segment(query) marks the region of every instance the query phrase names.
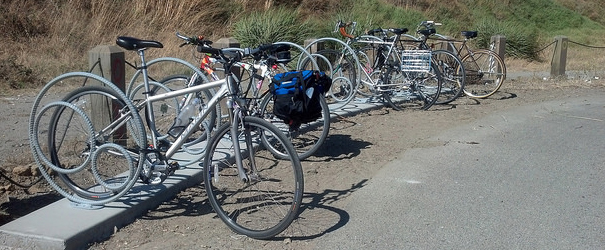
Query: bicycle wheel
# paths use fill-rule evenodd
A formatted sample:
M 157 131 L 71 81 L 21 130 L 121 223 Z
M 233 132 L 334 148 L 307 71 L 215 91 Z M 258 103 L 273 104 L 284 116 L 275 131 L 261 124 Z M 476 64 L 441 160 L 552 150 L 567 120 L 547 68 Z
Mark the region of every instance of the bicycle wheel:
M 176 118 L 185 105 L 186 97 L 181 95 L 181 100 L 176 100 L 178 105 L 173 105 L 175 100 L 173 98 L 158 102 L 154 102 L 154 110 L 157 135 L 162 138 L 166 138 L 169 131 L 174 135 L 180 134 L 171 129 Z M 183 144 L 182 148 L 187 152 L 194 154 L 202 153 L 190 147 L 207 139 L 212 130 L 221 124 L 221 107 L 218 103 L 216 106 L 204 120 L 198 129 L 188 137 L 188 141 Z M 191 80 L 191 76 L 181 75 L 170 75 L 159 82 L 164 86 L 168 87 L 168 91 L 172 91 L 186 88 Z M 193 98 L 197 98 L 200 102 L 198 106 L 200 113 L 202 108 L 208 104 L 210 100 L 214 95 L 215 91 L 211 89 L 207 89 L 194 93 Z M 165 90 L 159 87 L 151 87 L 155 95 L 167 90 Z M 204 84 L 200 78 L 195 78 L 192 86 Z M 171 102 L 166 106 L 165 101 Z M 159 112 L 156 107 L 159 106 Z
M 394 110 L 413 109 L 428 110 L 436 101 L 438 98 L 441 90 L 442 80 L 440 72 L 438 68 L 435 64 L 431 64 L 430 70 L 427 72 L 403 72 L 394 67 L 389 67 L 383 77 L 383 81 L 386 86 L 389 86 L 389 91 L 383 91 L 383 97 Z
M 375 61 L 377 57 L 376 52 L 375 46 L 367 46 L 358 50 L 358 56 L 361 66 L 361 70 L 365 71 L 360 73 L 360 83 L 357 88 L 357 92 L 362 96 L 367 97 L 377 97 L 381 95 L 380 91 L 376 91 L 375 85 L 379 78 L 380 74 L 379 69 L 378 71 L 374 70 L 372 66 L 375 65 Z
M 56 108 L 45 107 L 38 117 L 36 123 L 39 124 L 46 111 L 52 111 L 48 124 L 47 150 L 50 162 L 43 158 L 45 165 L 54 171 L 56 175 L 43 172 L 53 187 L 68 199 L 81 204 L 98 205 L 107 203 L 116 200 L 126 193 L 136 182 L 143 167 L 144 155 L 137 149 L 144 145 L 145 137 L 142 121 L 136 112 L 123 114 L 118 112 L 130 109 L 120 95 L 111 89 L 99 86 L 86 86 L 75 90 L 66 95 Z M 105 112 L 99 110 L 99 106 L 106 106 Z M 123 122 L 113 122 L 120 118 Z
M 335 103 L 339 103 L 345 105 L 351 101 L 355 94 L 356 72 L 356 65 L 349 56 L 343 56 L 341 52 L 334 50 L 321 50 L 316 53 L 326 58 L 330 62 L 325 62 L 320 59 L 316 60 L 321 72 L 325 72 L 333 81 L 331 87 L 326 96 L 328 104 Z M 327 64 L 327 63 L 331 63 L 331 67 Z M 333 70 L 330 72 L 330 68 Z
M 464 89 L 464 93 L 470 97 L 477 98 L 486 98 L 492 95 L 499 90 L 506 76 L 506 68 L 504 62 L 495 52 L 489 50 L 485 50 L 477 50 L 465 56 L 462 60 L 465 69 L 466 79 Z
M 292 143 L 301 161 L 314 154 L 323 144 L 329 133 L 330 125 L 330 112 L 328 104 L 323 96 L 320 96 L 320 103 L 322 110 L 322 117 L 313 122 L 301 124 L 299 128 L 292 130 L 288 124 L 285 124 L 283 120 L 273 115 L 273 95 L 269 93 L 263 98 L 260 106 L 262 118 L 270 122 L 282 131 Z M 289 156 L 283 148 L 273 146 L 268 139 L 263 136 L 263 145 L 280 159 L 284 159 Z
M 210 204 L 224 223 L 237 233 L 256 239 L 267 239 L 280 233 L 288 227 L 298 214 L 303 194 L 303 176 L 301 164 L 292 145 L 282 132 L 274 126 L 261 118 L 246 116 L 236 128 L 237 138 L 232 138 L 232 128 L 231 124 L 223 124 L 209 141 L 203 164 L 204 168 L 204 181 Z M 270 139 L 273 146 L 283 148 L 288 155 L 285 160 L 274 157 L 273 153 L 261 146 L 261 134 Z M 242 159 L 244 173 L 239 172 L 234 159 L 239 155 Z M 240 145 L 240 151 L 235 151 L 234 142 Z M 241 179 L 245 174 L 247 181 Z
M 446 104 L 453 101 L 463 93 L 465 78 L 465 73 L 463 65 L 460 59 L 451 52 L 444 50 L 433 50 L 432 55 L 433 63 L 438 65 L 441 75 L 443 81 L 439 97 L 435 103 L 436 104 Z

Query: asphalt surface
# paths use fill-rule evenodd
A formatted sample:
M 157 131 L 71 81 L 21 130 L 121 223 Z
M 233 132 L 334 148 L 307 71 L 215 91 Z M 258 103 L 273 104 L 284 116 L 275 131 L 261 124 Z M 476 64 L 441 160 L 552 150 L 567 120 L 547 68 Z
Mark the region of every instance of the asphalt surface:
M 343 210 L 347 212 L 350 219 L 347 223 L 322 237 L 317 249 L 605 249 L 605 152 L 604 147 L 605 127 L 605 99 L 600 91 L 592 96 L 541 103 L 497 113 L 466 125 L 449 130 L 433 137 L 427 147 L 408 150 L 385 167 L 362 188 L 352 194 Z

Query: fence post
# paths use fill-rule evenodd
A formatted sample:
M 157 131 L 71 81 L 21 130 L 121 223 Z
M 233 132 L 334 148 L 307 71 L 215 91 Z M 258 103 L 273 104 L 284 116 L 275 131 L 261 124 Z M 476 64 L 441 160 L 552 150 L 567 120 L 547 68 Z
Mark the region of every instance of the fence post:
M 111 82 L 123 91 L 125 88 L 125 60 L 124 51 L 116 46 L 101 45 L 92 49 L 88 52 L 89 60 L 89 67 L 93 70 L 90 72 L 103 77 Z M 100 97 L 95 99 L 91 100 L 91 112 L 96 115 L 90 117 L 95 127 L 108 125 L 113 120 L 118 118 L 119 114 L 117 111 L 120 107 L 115 103 L 109 104 L 109 99 Z M 127 134 L 124 125 L 123 131 L 118 131 L 114 135 L 113 142 L 120 144 L 125 144 Z
M 238 40 L 233 37 L 228 37 L 226 38 L 221 38 L 217 40 L 213 43 L 213 47 L 221 49 L 222 48 L 240 48 L 241 45 Z M 221 110 L 222 108 L 221 114 L 227 114 L 229 113 L 225 97 L 221 102 Z M 235 66 L 231 68 L 231 72 L 235 74 L 235 75 L 239 77 L 241 76 L 240 72 L 240 68 Z M 219 76 L 220 77 L 224 77 L 224 73 L 221 71 L 215 71 Z M 247 81 L 243 81 L 239 84 L 248 84 L 249 80 Z M 247 86 L 245 87 L 243 86 L 241 87 L 245 89 Z
M 308 49 L 310 49 L 309 53 L 313 54 L 324 49 L 324 44 L 322 43 L 315 43 Z M 316 38 L 310 38 L 305 40 L 304 41 L 304 47 L 306 48 L 308 45 L 317 40 Z
M 221 38 L 217 40 L 217 41 L 213 43 L 215 48 L 239 48 L 240 46 L 240 44 L 238 40 L 232 37 L 227 37 L 229 38 Z
M 493 51 L 497 53 L 501 58 L 504 62 L 505 57 L 506 45 L 506 37 L 501 35 L 495 35 L 491 37 L 491 44 L 495 44 L 494 45 Z
M 568 43 L 568 38 L 564 36 L 556 36 L 555 39 L 556 44 L 555 45 L 555 49 L 553 57 L 551 64 L 551 74 L 550 72 L 551 77 L 559 77 L 565 75 L 566 66 L 566 62 Z
M 227 38 L 221 38 L 214 42 L 213 45 L 214 48 L 222 49 L 223 48 L 240 48 L 240 44 L 238 40 L 233 37 L 229 37 Z M 240 72 L 239 67 L 234 67 L 231 69 L 234 74 L 239 76 Z M 219 71 L 216 73 L 222 76 L 220 77 L 224 77 L 225 76 L 221 74 L 223 73 Z

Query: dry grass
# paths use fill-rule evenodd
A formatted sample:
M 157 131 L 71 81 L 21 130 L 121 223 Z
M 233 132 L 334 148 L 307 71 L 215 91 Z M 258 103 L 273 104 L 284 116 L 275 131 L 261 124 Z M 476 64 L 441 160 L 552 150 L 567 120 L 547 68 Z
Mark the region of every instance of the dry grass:
M 45 1 L 25 0 L 23 1 L 7 1 L 0 8 L 6 14 L 0 18 L 0 27 L 4 31 L 0 36 L 0 59 L 9 60 L 17 65 L 23 65 L 35 72 L 37 80 L 28 87 L 35 87 L 61 73 L 78 70 L 83 71 L 87 70 L 87 51 L 98 45 L 114 44 L 115 37 L 125 35 L 162 41 L 166 49 L 151 51 L 147 54 L 151 57 L 174 55 L 179 49 L 179 40 L 174 36 L 175 30 L 194 35 L 202 35 L 212 38 L 225 36 L 225 29 L 215 28 L 229 26 L 228 20 L 233 16 L 225 11 L 230 10 L 224 6 L 230 4 L 210 0 L 188 1 L 184 0 L 136 1 L 75 0 L 69 1 Z M 2 81 L 0 87 L 3 89 L 10 88 Z M 134 53 L 128 56 L 134 61 Z
M 248 12 L 265 10 L 270 7 L 281 6 L 297 8 L 304 17 L 333 16 L 333 12 L 344 9 L 345 5 L 353 1 L 321 0 L 297 0 L 293 1 L 275 0 L 252 1 L 248 0 L 226 1 L 202 0 L 160 0 L 122 1 L 90 0 L 49 1 L 27 0 L 5 0 L 0 7 L 3 14 L 0 18 L 0 45 L 0 61 L 7 61 L 0 66 L 12 67 L 21 65 L 32 71 L 35 78 L 22 81 L 29 83 L 25 88 L 36 88 L 58 74 L 71 71 L 87 71 L 87 52 L 98 45 L 113 44 L 116 36 L 125 35 L 158 40 L 165 44 L 165 48 L 160 50 L 150 50 L 147 57 L 172 56 L 191 60 L 190 50 L 179 48 L 180 41 L 173 35 L 176 30 L 191 35 L 203 35 L 213 40 L 230 35 L 233 23 Z M 404 9 L 420 10 L 429 13 L 443 7 L 442 0 L 421 1 L 417 0 L 381 0 Z M 576 4 L 577 11 L 594 19 L 602 1 L 581 1 Z M 578 59 L 578 65 L 572 64 L 573 59 L 571 55 L 569 69 L 596 70 L 594 65 Z M 467 6 L 466 1 L 449 1 L 447 6 L 454 7 Z M 7 90 L 14 87 L 9 86 L 8 81 L 0 79 L 0 89 Z M 564 6 L 572 6 L 576 1 L 559 0 Z M 136 61 L 136 54 L 127 52 L 128 61 Z M 0 71 L 1 75 L 23 73 L 17 69 L 16 73 Z

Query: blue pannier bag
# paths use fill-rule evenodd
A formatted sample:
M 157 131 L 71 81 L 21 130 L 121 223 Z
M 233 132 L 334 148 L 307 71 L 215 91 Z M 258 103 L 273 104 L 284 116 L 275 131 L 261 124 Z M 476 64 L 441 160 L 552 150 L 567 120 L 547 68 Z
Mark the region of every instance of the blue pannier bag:
M 272 78 L 270 89 L 274 99 L 273 114 L 277 117 L 281 119 L 292 128 L 298 128 L 300 124 L 314 121 L 322 117 L 322 109 L 320 100 L 330 87 L 332 80 L 322 72 L 310 70 L 303 71 L 295 71 L 277 74 Z

